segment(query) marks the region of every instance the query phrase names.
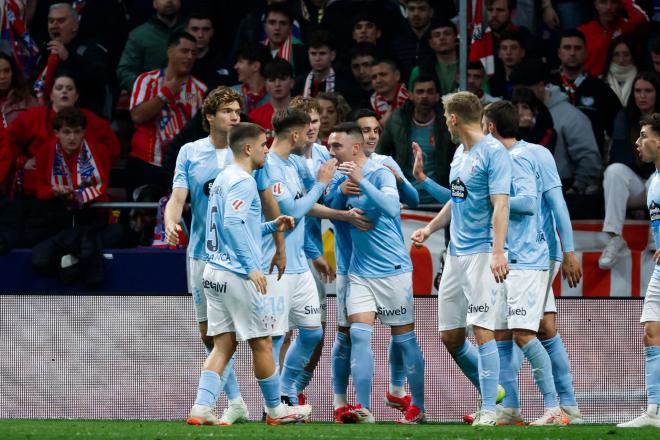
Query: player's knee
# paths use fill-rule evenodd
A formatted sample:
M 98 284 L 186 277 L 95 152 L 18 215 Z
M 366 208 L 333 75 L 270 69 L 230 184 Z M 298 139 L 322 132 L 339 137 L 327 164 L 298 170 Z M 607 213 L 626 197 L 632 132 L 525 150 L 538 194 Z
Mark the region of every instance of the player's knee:
M 210 350 L 212 350 L 214 346 L 214 341 L 213 337 L 209 336 L 205 334 L 200 334 L 200 337 L 205 347 L 209 349 Z
M 644 346 L 660 346 L 660 322 L 649 322 L 644 325 Z
M 537 335 L 540 340 L 546 340 L 554 338 L 557 334 L 557 331 L 555 323 L 555 313 L 546 313 L 543 318 L 540 322 L 539 330 Z
M 443 344 L 447 349 L 450 353 L 454 353 L 463 346 L 465 339 L 464 335 L 454 332 L 441 332 L 441 340 Z
M 535 338 L 536 334 L 534 332 L 527 330 L 515 330 L 513 333 L 513 339 L 517 346 L 522 348 Z

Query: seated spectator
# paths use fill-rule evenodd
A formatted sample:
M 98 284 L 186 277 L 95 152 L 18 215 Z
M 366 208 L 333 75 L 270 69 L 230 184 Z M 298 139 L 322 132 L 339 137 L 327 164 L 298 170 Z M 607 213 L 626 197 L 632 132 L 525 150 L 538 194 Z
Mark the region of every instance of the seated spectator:
M 351 110 L 351 108 L 342 95 L 332 92 L 322 92 L 317 97 L 320 110 L 320 119 L 319 140 L 323 145 L 327 145 L 327 142 L 330 132 L 334 126 L 346 121 L 346 119 Z
M 55 74 L 54 86 L 51 92 L 49 105 L 32 107 L 18 115 L 8 127 L 6 132 L 15 160 L 16 178 L 14 182 L 16 195 L 31 196 L 36 195 L 37 179 L 36 170 L 39 165 L 37 157 L 40 151 L 52 144 L 55 135 L 52 129 L 54 118 L 61 110 L 76 106 L 78 99 L 76 83 L 69 73 L 61 72 Z M 81 109 L 86 119 L 86 128 L 88 139 L 92 139 L 95 145 L 105 148 L 111 161 L 117 158 L 120 152 L 120 144 L 108 121 L 97 116 L 89 110 Z
M 58 68 L 68 70 L 76 76 L 81 106 L 91 110 L 103 117 L 110 118 L 111 114 L 112 99 L 110 91 L 110 79 L 108 74 L 109 66 L 106 49 L 91 40 L 84 41 L 78 34 L 79 24 L 79 15 L 70 3 L 56 3 L 49 8 L 48 17 L 48 32 L 50 40 L 47 44 L 47 52 L 43 53 L 38 62 L 38 71 L 41 72 L 34 84 L 34 91 L 40 102 L 44 104 L 50 93 L 55 72 Z
M 515 138 L 524 140 L 531 143 L 541 145 L 553 152 L 556 146 L 557 136 L 551 114 L 543 102 L 540 101 L 532 91 L 526 88 L 517 88 L 513 90 L 512 103 L 517 106 L 519 118 L 519 128 Z
M 332 35 L 327 31 L 323 30 L 319 30 L 311 34 L 308 43 L 308 54 L 311 71 L 305 76 L 300 76 L 297 80 L 294 89 L 294 95 L 301 95 L 305 97 L 315 97 L 321 92 L 330 92 L 345 93 L 347 90 L 347 85 L 345 80 L 341 71 L 334 69 L 332 65 L 336 57 L 336 51 Z
M 370 69 L 371 80 L 374 91 L 370 99 L 371 107 L 380 119 L 381 124 L 384 126 L 388 118 L 394 110 L 403 106 L 409 100 L 409 93 L 405 86 L 401 81 L 401 75 L 395 63 L 390 60 L 381 59 L 373 62 Z
M 153 6 L 156 12 L 147 22 L 137 27 L 131 31 L 121 56 L 117 70 L 117 77 L 120 89 L 128 91 L 133 90 L 136 79 L 144 72 L 165 67 L 168 61 L 168 42 L 171 36 L 180 26 L 180 18 L 181 0 L 153 0 Z
M 585 64 L 585 70 L 595 76 L 600 76 L 605 69 L 607 52 L 614 37 L 622 35 L 643 34 L 648 27 L 648 18 L 642 9 L 632 0 L 594 0 L 594 6 L 596 10 L 596 16 L 593 20 L 578 27 L 581 32 L 585 35 L 587 56 Z M 624 9 L 627 19 L 623 14 Z
M 248 116 L 251 121 L 261 126 L 268 131 L 267 137 L 269 142 L 269 147 L 273 137 L 272 117 L 275 111 L 285 109 L 288 105 L 291 98 L 291 92 L 294 84 L 293 71 L 290 63 L 282 59 L 278 58 L 269 62 L 264 69 L 264 76 L 266 80 L 266 89 L 272 98 L 267 103 L 249 112 Z
M 498 54 L 500 42 L 503 35 L 510 32 L 518 32 L 522 39 L 523 43 L 523 47 L 528 57 L 542 58 L 544 54 L 538 39 L 532 35 L 528 29 L 522 26 L 518 26 L 513 23 L 512 18 L 515 12 L 517 4 L 517 0 L 486 0 L 486 5 L 488 20 L 488 26 L 490 27 L 493 37 L 493 54 Z
M 409 77 L 412 67 L 419 65 L 421 61 L 432 55 L 432 51 L 429 47 L 427 34 L 434 12 L 433 3 L 429 0 L 410 0 L 406 2 L 407 8 L 407 19 L 406 24 L 403 29 L 398 35 L 394 37 L 391 43 L 390 52 L 395 59 L 397 65 L 403 69 L 401 73 L 404 81 Z
M 200 11 L 195 11 L 189 15 L 186 21 L 185 28 L 186 32 L 194 36 L 196 40 L 197 57 L 192 71 L 192 75 L 202 81 L 210 91 L 220 85 L 226 85 L 230 78 L 230 72 L 225 67 L 225 60 L 219 46 L 212 43 L 215 31 L 211 17 L 205 13 Z
M 0 125 L 6 126 L 12 122 L 20 113 L 38 104 L 38 101 L 33 97 L 22 73 L 12 57 L 4 53 L 0 52 Z
M 439 92 L 441 96 L 455 91 L 457 86 L 456 80 L 458 72 L 458 38 L 456 25 L 448 19 L 439 18 L 432 21 L 428 33 L 428 44 L 433 52 L 432 56 L 422 62 L 422 64 L 413 68 L 408 83 L 408 88 L 412 89 L 413 82 L 422 71 L 436 75 L 440 88 Z
M 486 80 L 485 82 L 486 73 L 484 65 L 479 61 L 468 62 L 467 71 L 467 90 L 477 95 L 480 99 L 482 106 L 486 105 L 493 102 L 499 101 L 501 98 L 494 97 L 485 92 Z
M 594 184 L 601 171 L 601 156 L 588 118 L 576 108 L 569 103 L 567 97 L 557 86 L 547 83 L 547 66 L 538 60 L 525 60 L 515 67 L 511 75 L 511 81 L 515 87 L 519 86 L 528 88 L 535 94 L 538 99 L 546 105 L 551 114 L 557 136 L 557 142 L 554 151 L 554 155 L 560 177 L 568 194 L 582 194 L 595 192 Z
M 373 92 L 370 71 L 372 64 L 377 57 L 377 51 L 376 46 L 368 43 L 360 43 L 353 47 L 350 52 L 350 68 L 352 75 L 352 80 L 349 84 L 349 90 L 345 96 L 350 105 L 355 108 L 363 108 L 370 107 L 370 99 Z
M 550 80 L 553 84 L 558 85 L 563 92 L 567 94 L 570 103 L 576 107 L 589 117 L 602 156 L 604 157 L 607 146 L 605 140 L 605 133 L 611 140 L 614 119 L 621 106 L 619 100 L 612 90 L 601 80 L 584 71 L 584 63 L 586 58 L 585 37 L 580 31 L 574 29 L 561 32 L 558 56 L 561 62 L 559 73 L 552 76 Z
M 660 37 L 657 37 L 654 41 L 651 47 L 651 57 L 653 70 L 658 74 L 660 74 Z
M 406 178 L 412 182 L 419 192 L 419 202 L 423 204 L 435 203 L 435 199 L 425 190 L 425 183 L 413 180 L 413 157 L 412 142 L 416 142 L 420 147 L 425 155 L 424 166 L 424 174 L 442 186 L 449 187 L 449 169 L 455 149 L 445 122 L 444 113 L 439 101 L 438 87 L 434 76 L 430 75 L 420 74 L 413 84 L 411 100 L 402 107 L 394 111 L 383 129 L 376 151 L 380 154 L 392 156 L 403 172 Z
M 626 37 L 621 36 L 613 39 L 608 52 L 606 64 L 606 69 L 603 75 L 604 80 L 619 99 L 622 106 L 624 106 L 628 103 L 634 80 L 638 72 L 637 63 L 633 45 L 630 40 Z
M 637 141 L 640 129 L 639 121 L 643 118 L 660 111 L 660 81 L 655 73 L 641 72 L 634 80 L 633 91 L 627 106 L 617 114 L 614 126 L 613 141 L 609 157 L 609 164 L 605 170 L 603 182 L 605 201 L 605 218 L 602 231 L 609 233 L 610 238 L 599 260 L 600 269 L 611 269 L 626 244 L 621 235 L 626 215 L 626 209 L 635 207 L 644 208 L 646 204 L 646 182 L 655 170 L 652 163 L 643 163 L 637 151 Z
M 241 48 L 237 55 L 237 60 L 234 66 L 238 76 L 239 83 L 231 87 L 242 96 L 245 111 L 243 112 L 248 113 L 256 108 L 265 104 L 270 100 L 270 95 L 266 89 L 266 81 L 264 77 L 264 71 L 265 67 L 272 59 L 268 50 L 265 46 L 259 43 L 248 43 Z
M 496 68 L 495 73 L 489 82 L 491 94 L 507 100 L 511 98 L 513 87 L 510 80 L 510 75 L 513 70 L 525 57 L 526 53 L 522 36 L 519 32 L 505 32 L 501 34 L 497 57 L 496 65 L 500 65 L 500 69 Z
M 294 19 L 292 13 L 286 4 L 280 3 L 272 3 L 266 8 L 264 30 L 265 28 L 266 38 L 263 43 L 271 52 L 272 58 L 280 58 L 290 63 L 294 71 L 294 78 L 307 73 L 309 69 L 307 50 L 301 41 L 292 34 L 292 26 Z
M 368 43 L 378 46 L 382 33 L 379 25 L 377 16 L 369 14 L 364 10 L 353 17 L 353 21 L 352 38 L 355 44 Z
M 131 141 L 131 149 L 127 162 L 128 183 L 127 191 L 130 195 L 136 187 L 146 184 L 159 184 L 161 180 L 163 157 L 169 143 L 201 107 L 207 89 L 205 85 L 191 74 L 196 54 L 196 39 L 186 32 L 180 31 L 173 33 L 168 42 L 167 57 L 168 61 L 166 69 L 158 69 L 142 73 L 135 82 L 130 104 L 131 117 L 135 125 L 135 132 Z

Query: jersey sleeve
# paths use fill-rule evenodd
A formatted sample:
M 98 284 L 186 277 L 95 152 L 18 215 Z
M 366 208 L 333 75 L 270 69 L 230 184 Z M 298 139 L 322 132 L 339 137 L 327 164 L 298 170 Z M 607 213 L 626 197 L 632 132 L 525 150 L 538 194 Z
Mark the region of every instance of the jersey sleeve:
M 270 187 L 271 182 L 268 162 L 264 163 L 264 167 L 255 171 L 254 177 L 256 181 L 258 191 L 260 192 L 264 191 Z
M 499 194 L 508 195 L 510 191 L 512 175 L 512 167 L 510 155 L 504 147 L 498 147 L 490 149 L 488 172 L 489 195 L 495 195 Z
M 134 83 L 130 101 L 129 110 L 132 110 L 144 102 L 149 100 L 157 94 L 158 81 L 153 79 L 148 72 L 138 76 Z
M 514 189 L 512 196 L 520 196 L 537 197 L 536 173 L 533 164 L 525 157 L 519 155 L 512 160 L 512 186 Z
M 238 219 L 245 222 L 249 213 L 252 201 L 257 195 L 257 189 L 251 179 L 242 179 L 232 185 L 227 192 L 224 202 L 224 215 L 225 219 L 230 218 Z
M 555 161 L 550 151 L 543 147 L 539 147 L 539 154 L 537 155 L 539 158 L 539 168 L 542 184 L 541 192 L 544 193 L 554 188 L 562 186 Z
M 175 169 L 172 186 L 173 189 L 177 188 L 190 189 L 190 185 L 188 171 L 189 164 L 188 157 L 189 148 L 187 144 L 183 147 L 182 147 L 177 156 L 176 164 Z

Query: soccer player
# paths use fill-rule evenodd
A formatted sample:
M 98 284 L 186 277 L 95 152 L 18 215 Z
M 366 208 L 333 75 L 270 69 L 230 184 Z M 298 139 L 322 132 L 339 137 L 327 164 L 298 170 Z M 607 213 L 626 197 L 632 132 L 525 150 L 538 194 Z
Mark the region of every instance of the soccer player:
M 496 335 L 500 364 L 500 382 L 505 388 L 506 394 L 497 418 L 498 425 L 516 425 L 524 423 L 519 407 L 517 388 L 518 371 L 523 359 L 513 354 L 512 338 L 530 363 L 538 387 L 543 397 L 545 409 L 543 416 L 529 425 L 568 425 L 568 417 L 561 411 L 553 379 L 550 357 L 537 337 L 538 328 L 544 311 L 549 261 L 549 252 L 543 229 L 541 202 L 544 192 L 553 187 L 550 181 L 543 181 L 540 166 L 531 148 L 526 148 L 527 142 L 516 140 L 515 135 L 518 130 L 518 116 L 517 107 L 509 101 L 500 101 L 486 106 L 482 120 L 483 134 L 490 134 L 508 149 L 512 162 L 512 183 L 509 204 L 510 213 L 507 237 L 508 257 L 510 272 L 504 284 L 506 304 L 502 309 Z M 506 388 L 512 381 L 514 386 Z
M 201 338 L 208 354 L 213 348 L 213 338 L 208 336 L 207 301 L 204 293 L 202 276 L 207 259 L 205 239 L 207 210 L 210 191 L 213 182 L 221 170 L 233 162 L 233 156 L 227 144 L 228 130 L 240 122 L 240 95 L 227 87 L 222 86 L 215 89 L 205 98 L 202 109 L 204 128 L 209 132 L 209 136 L 183 146 L 178 154 L 173 184 L 172 194 L 165 210 L 166 237 L 170 245 L 178 245 L 180 228 L 181 214 L 187 198 L 190 193 L 192 209 L 192 222 L 187 260 L 187 274 L 188 288 L 192 295 Z M 229 404 L 221 419 L 221 424 L 228 425 L 238 422 L 246 422 L 249 418 L 247 407 L 242 398 L 234 372 L 232 359 L 226 371 L 224 388 Z
M 655 113 L 643 118 L 640 122 L 641 129 L 639 137 L 636 143 L 640 158 L 647 163 L 654 163 L 656 170 L 651 179 L 647 195 L 647 205 L 649 210 L 652 232 L 657 249 L 652 259 L 656 264 L 646 292 L 643 310 L 640 321 L 644 326 L 645 364 L 647 396 L 648 403 L 646 411 L 636 418 L 628 422 L 618 424 L 617 427 L 625 428 L 646 427 L 660 427 L 660 114 Z
M 412 402 L 400 423 L 420 424 L 426 421 L 424 405 L 424 360 L 414 332 L 414 305 L 412 291 L 412 265 L 401 233 L 399 195 L 394 175 L 386 168 L 368 159 L 364 150 L 364 138 L 360 126 L 354 123 L 343 123 L 335 127 L 329 136 L 330 154 L 340 162 L 339 171 L 360 188 L 363 194 L 347 196 L 336 190 L 331 194 L 329 203 L 333 208 L 352 207 L 361 209 L 374 223 L 374 228 L 366 232 L 351 227 L 352 252 L 348 271 L 349 285 L 346 301 L 347 314 L 350 325 L 350 371 L 355 385 L 357 405 L 344 415 L 344 420 L 351 419 L 359 423 L 374 423 L 374 418 L 371 412 L 370 398 L 374 364 L 371 340 L 376 314 L 383 324 L 390 326 L 394 345 L 402 353 L 405 369 L 412 393 Z
M 272 355 L 271 336 L 274 325 L 285 318 L 277 307 L 280 302 L 274 294 L 268 293 L 266 276 L 260 269 L 262 236 L 291 229 L 296 221 L 287 215 L 267 223 L 261 223 L 261 204 L 253 171 L 263 167 L 267 152 L 265 131 L 255 124 L 241 123 L 232 128 L 229 136 L 234 162 L 222 171 L 215 180 L 212 187 L 207 215 L 207 246 L 209 257 L 203 276 L 205 293 L 208 300 L 208 334 L 214 337 L 214 346 L 204 364 L 200 377 L 195 403 L 186 422 L 197 425 L 217 425 L 222 423 L 212 412 L 220 389 L 220 376 L 235 351 L 238 341 L 248 341 L 253 354 L 254 372 L 266 403 L 267 423 L 273 425 L 296 423 L 309 420 L 311 409 L 309 405 L 290 407 L 281 404 L 279 392 L 280 382 Z
M 504 249 L 508 221 L 511 178 L 511 160 L 505 147 L 491 136 L 484 136 L 481 127 L 482 108 L 478 97 L 470 92 L 458 92 L 444 98 L 445 119 L 452 137 L 461 144 L 456 151 L 450 169 L 451 199 L 429 224 L 413 233 L 411 239 L 416 243 L 422 243 L 434 232 L 450 224 L 451 240 L 438 295 L 438 321 L 442 341 L 460 368 L 481 393 L 482 404 L 473 426 L 496 426 L 496 404 L 500 364 L 494 334 L 497 314 L 501 305 L 501 286 L 508 274 L 508 264 Z M 466 340 L 466 325 L 472 326 L 478 349 Z

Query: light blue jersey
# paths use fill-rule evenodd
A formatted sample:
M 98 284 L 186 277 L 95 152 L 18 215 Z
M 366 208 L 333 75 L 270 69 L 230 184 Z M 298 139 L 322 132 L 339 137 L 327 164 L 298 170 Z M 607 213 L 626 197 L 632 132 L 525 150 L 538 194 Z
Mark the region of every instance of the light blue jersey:
M 350 229 L 354 227 L 349 222 L 333 221 L 334 233 L 334 253 L 336 264 L 336 274 L 341 275 L 348 275 L 348 271 L 352 253 L 352 242 Z M 346 205 L 346 196 L 341 193 L 339 187 L 348 177 L 337 172 L 327 189 L 324 201 L 327 206 L 336 209 L 345 209 Z
M 383 165 L 390 168 L 394 169 L 401 178 L 403 182 L 398 187 L 401 202 L 412 208 L 416 207 L 419 203 L 419 194 L 413 185 L 409 182 L 398 164 L 391 156 L 383 155 L 374 152 L 368 158 L 379 165 Z
M 366 217 L 374 224 L 373 229 L 365 232 L 351 226 L 350 233 L 353 246 L 348 273 L 367 278 L 376 278 L 396 275 L 412 271 L 412 264 L 405 245 L 401 229 L 399 196 L 394 176 L 388 169 L 368 159 L 363 168 L 364 177 L 359 183 L 362 193 L 358 196 L 351 196 L 346 199 L 346 205 L 347 209 L 356 208 L 361 209 Z
M 220 171 L 233 162 L 233 154 L 229 148 L 216 149 L 208 137 L 187 144 L 182 147 L 178 154 L 172 188 L 184 188 L 189 191 L 192 208 L 192 222 L 190 234 L 190 242 L 188 246 L 188 252 L 191 257 L 197 259 L 206 259 L 205 242 L 207 208 L 211 186 Z
M 259 269 L 262 258 L 262 234 L 273 233 L 274 227 L 273 222 L 261 224 L 261 204 L 255 179 L 238 166 L 233 164 L 225 168 L 214 181 L 210 197 L 207 216 L 206 249 L 208 256 L 208 264 L 217 269 L 230 271 L 245 278 L 249 272 Z
M 549 265 L 549 256 L 547 244 L 543 231 L 543 221 L 540 204 L 543 195 L 540 169 L 530 149 L 521 146 L 519 142 L 512 146 L 509 152 L 512 162 L 512 179 L 510 197 L 530 197 L 535 199 L 535 213 L 531 215 L 524 215 L 510 212 L 507 235 L 508 260 L 512 270 L 521 269 L 547 270 Z
M 451 255 L 455 256 L 491 252 L 492 248 L 492 221 L 493 207 L 489 196 L 500 194 L 508 195 L 511 183 L 511 160 L 505 147 L 490 135 L 488 135 L 466 152 L 463 145 L 458 146 L 451 164 L 450 177 L 451 203 L 451 222 L 450 226 L 451 238 L 449 249 Z
M 291 159 L 285 160 L 271 151 L 268 155 L 265 167 L 273 195 L 278 203 L 282 215 L 292 216 L 297 220 L 294 229 L 285 233 L 285 241 L 287 261 L 285 273 L 290 274 L 303 273 L 310 270 L 304 250 L 305 234 L 305 216 L 320 197 L 325 189 L 325 185 L 316 182 L 307 194 L 296 166 Z M 272 237 L 265 237 L 264 242 L 262 267 L 267 271 L 275 251 L 275 244 Z
M 647 194 L 647 205 L 649 212 L 652 232 L 656 248 L 656 249 L 660 249 L 660 173 L 657 169 L 653 175 L 652 174 Z M 660 279 L 660 265 L 656 264 L 652 275 L 653 278 Z

